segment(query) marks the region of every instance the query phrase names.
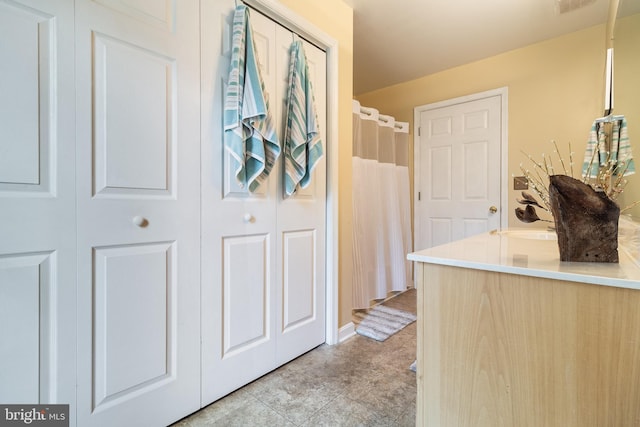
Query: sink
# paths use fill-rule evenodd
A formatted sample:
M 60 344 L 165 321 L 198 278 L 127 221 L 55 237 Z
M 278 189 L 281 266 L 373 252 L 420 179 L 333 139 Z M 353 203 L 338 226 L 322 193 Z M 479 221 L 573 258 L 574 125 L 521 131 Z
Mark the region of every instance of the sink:
M 553 231 L 542 230 L 534 229 L 518 229 L 514 230 L 505 230 L 496 233 L 510 237 L 523 239 L 538 240 L 557 240 L 557 234 Z

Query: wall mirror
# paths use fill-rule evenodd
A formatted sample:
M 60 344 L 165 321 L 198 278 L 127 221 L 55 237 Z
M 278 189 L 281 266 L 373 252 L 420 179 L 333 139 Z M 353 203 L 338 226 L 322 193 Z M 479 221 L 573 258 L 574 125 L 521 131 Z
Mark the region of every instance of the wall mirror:
M 638 13 L 638 6 L 635 1 L 623 0 L 619 5 L 613 31 L 614 65 L 614 106 L 613 113 L 625 115 L 628 125 L 629 140 L 632 148 L 636 167 L 636 174 L 628 176 L 628 183 L 623 193 L 618 199 L 619 206 L 623 209 L 633 203 L 640 200 L 640 77 L 640 49 L 640 13 Z M 623 213 L 627 215 L 631 215 L 635 221 L 640 221 L 640 203 Z

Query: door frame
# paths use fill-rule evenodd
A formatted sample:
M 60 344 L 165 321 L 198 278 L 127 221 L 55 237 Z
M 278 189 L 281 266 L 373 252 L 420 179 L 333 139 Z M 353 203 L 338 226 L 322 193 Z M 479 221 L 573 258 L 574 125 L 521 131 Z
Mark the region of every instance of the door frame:
M 459 104 L 497 96 L 501 98 L 501 142 L 500 151 L 501 155 L 500 164 L 500 208 L 498 213 L 500 217 L 499 221 L 500 229 L 506 229 L 508 226 L 508 217 L 506 210 L 508 207 L 508 175 L 508 87 L 501 87 L 499 88 L 490 90 L 423 105 L 414 108 L 414 127 L 419 129 L 421 125 L 420 118 L 422 112 L 448 107 Z M 420 189 L 420 184 L 419 180 L 421 175 L 420 152 L 420 132 L 414 132 L 414 174 L 413 172 L 414 201 L 418 201 L 418 193 Z M 415 243 L 421 227 L 420 220 L 420 205 L 414 202 L 414 233 L 413 238 Z M 413 248 L 419 250 L 424 248 Z
M 326 149 L 327 160 L 326 223 L 325 286 L 326 291 L 325 306 L 325 342 L 330 345 L 337 344 L 339 340 L 339 331 L 338 318 L 339 312 L 338 287 L 339 279 L 338 192 L 338 103 L 339 98 L 338 83 L 338 44 L 336 40 L 310 22 L 273 0 L 243 0 L 244 3 L 291 30 L 322 49 L 326 51 L 327 65 L 327 98 Z

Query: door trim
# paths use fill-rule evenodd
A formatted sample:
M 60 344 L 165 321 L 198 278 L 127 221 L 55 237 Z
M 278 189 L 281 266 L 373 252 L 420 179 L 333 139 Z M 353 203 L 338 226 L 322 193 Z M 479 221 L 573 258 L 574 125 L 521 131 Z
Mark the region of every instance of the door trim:
M 330 345 L 337 344 L 339 340 L 338 320 L 339 310 L 338 289 L 339 275 L 338 196 L 338 102 L 339 98 L 338 83 L 338 44 L 336 40 L 305 19 L 273 0 L 243 0 L 247 5 L 255 9 L 326 51 L 327 63 L 327 133 L 326 137 L 327 157 L 326 227 L 326 259 L 325 270 L 326 307 L 325 342 Z
M 501 143 L 500 150 L 501 154 L 500 165 L 500 199 L 501 207 L 499 212 L 500 218 L 500 229 L 506 229 L 508 226 L 508 216 L 505 211 L 508 207 L 508 103 L 508 86 L 486 91 L 419 106 L 414 108 L 414 126 L 419 128 L 421 124 L 420 121 L 420 116 L 422 112 L 451 106 L 471 101 L 475 101 L 496 96 L 500 96 L 501 102 Z M 414 196 L 414 201 L 418 200 L 420 169 L 420 133 L 414 131 L 414 173 L 413 178 Z M 414 202 L 414 243 L 418 233 L 420 225 L 418 218 L 420 218 L 420 205 Z M 413 248 L 416 250 L 423 248 Z

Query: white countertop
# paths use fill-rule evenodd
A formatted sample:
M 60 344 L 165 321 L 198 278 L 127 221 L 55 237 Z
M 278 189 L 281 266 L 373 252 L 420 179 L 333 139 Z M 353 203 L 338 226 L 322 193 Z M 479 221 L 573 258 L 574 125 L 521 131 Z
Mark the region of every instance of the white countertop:
M 485 233 L 447 244 L 415 252 L 408 255 L 409 260 L 413 261 L 490 271 L 610 286 L 634 289 L 640 289 L 640 264 L 633 260 L 623 246 L 619 246 L 619 263 L 560 262 L 558 245 L 554 235 L 541 230 L 516 230 Z

